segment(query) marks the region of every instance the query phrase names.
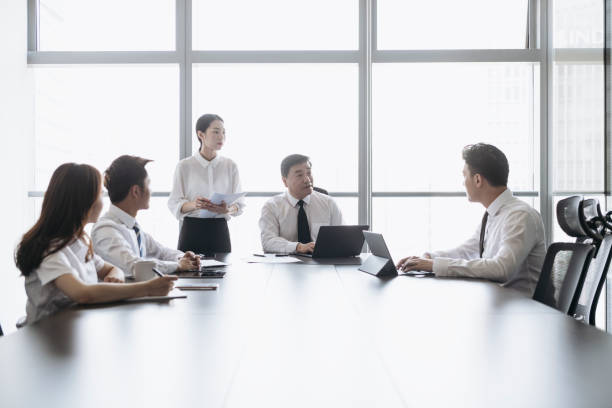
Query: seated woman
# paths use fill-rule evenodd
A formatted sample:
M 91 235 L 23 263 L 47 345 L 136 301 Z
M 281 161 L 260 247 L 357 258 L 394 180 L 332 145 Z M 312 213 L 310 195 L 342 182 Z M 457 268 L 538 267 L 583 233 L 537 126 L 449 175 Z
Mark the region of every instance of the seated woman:
M 144 282 L 125 284 L 123 272 L 94 254 L 90 239 L 84 230 L 86 224 L 96 222 L 102 209 L 101 175 L 94 167 L 84 164 L 66 163 L 57 168 L 53 174 L 43 200 L 41 214 L 37 222 L 23 237 L 17 248 L 15 258 L 16 264 L 25 278 L 25 287 L 28 298 L 26 307 L 27 315 L 27 323 L 32 323 L 59 310 L 77 303 L 99 303 L 115 301 L 133 297 L 166 295 L 173 287 L 173 282 L 177 277 L 165 276 Z

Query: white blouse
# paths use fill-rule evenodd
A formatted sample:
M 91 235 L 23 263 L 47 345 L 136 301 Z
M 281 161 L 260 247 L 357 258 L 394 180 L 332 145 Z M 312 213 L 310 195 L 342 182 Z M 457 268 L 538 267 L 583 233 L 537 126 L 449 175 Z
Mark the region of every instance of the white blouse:
M 76 303 L 59 289 L 53 281 L 64 274 L 72 274 L 86 284 L 94 284 L 98 282 L 98 273 L 105 265 L 104 261 L 95 254 L 91 260 L 85 262 L 88 246 L 81 240 L 76 240 L 57 252 L 47 256 L 43 259 L 39 267 L 25 278 L 25 289 L 28 297 L 26 305 L 27 319 L 28 325 L 44 317 Z
M 181 220 L 186 216 L 199 217 L 201 210 L 197 210 L 187 213 L 181 213 L 182 206 L 187 202 L 194 201 L 199 195 L 209 199 L 215 193 L 227 194 L 242 192 L 238 169 L 234 161 L 228 158 L 217 155 L 213 160 L 209 161 L 202 157 L 197 151 L 193 156 L 181 160 L 177 165 L 174 176 L 173 187 L 168 202 L 168 207 L 177 219 Z M 235 203 L 238 207 L 238 211 L 232 215 L 236 216 L 242 214 L 245 204 L 243 197 Z M 231 218 L 228 214 L 218 214 L 217 217 Z

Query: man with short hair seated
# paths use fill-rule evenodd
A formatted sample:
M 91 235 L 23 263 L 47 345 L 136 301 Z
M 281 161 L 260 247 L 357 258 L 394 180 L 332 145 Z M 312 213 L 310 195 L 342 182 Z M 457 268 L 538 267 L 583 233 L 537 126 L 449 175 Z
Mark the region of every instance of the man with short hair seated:
M 281 174 L 283 183 L 287 187 L 287 191 L 268 200 L 262 209 L 259 225 L 261 230 L 262 247 L 265 252 L 280 253 L 312 253 L 320 226 L 339 225 L 343 223 L 341 212 L 335 201 L 331 197 L 313 190 L 312 166 L 309 157 L 298 154 L 293 154 L 285 158 L 281 164 Z
M 150 160 L 134 156 L 125 155 L 114 160 L 104 175 L 104 183 L 112 203 L 107 213 L 98 220 L 92 230 L 92 239 L 95 253 L 108 262 L 123 270 L 126 276 L 133 276 L 135 263 L 144 260 L 151 260 L 156 261 L 157 267 L 161 272 L 168 273 L 178 271 L 199 269 L 200 263 L 200 258 L 190 251 L 185 253 L 163 246 L 142 230 L 136 219 L 138 211 L 148 209 L 151 193 L 149 188 L 150 180 L 144 167 Z
M 514 196 L 507 186 L 509 167 L 506 156 L 496 146 L 479 143 L 464 147 L 463 156 L 465 163 L 463 170 L 464 184 L 469 202 L 480 202 L 486 210 L 482 220 L 472 237 L 456 248 L 449 250 L 426 253 L 421 257 L 412 256 L 401 259 L 396 267 L 405 271 L 418 270 L 434 272 L 437 276 L 483 278 L 502 283 L 502 286 L 514 288 L 529 296 L 533 295 L 544 261 L 546 250 L 544 226 L 540 214 L 532 207 Z M 446 216 L 452 217 L 452 212 Z

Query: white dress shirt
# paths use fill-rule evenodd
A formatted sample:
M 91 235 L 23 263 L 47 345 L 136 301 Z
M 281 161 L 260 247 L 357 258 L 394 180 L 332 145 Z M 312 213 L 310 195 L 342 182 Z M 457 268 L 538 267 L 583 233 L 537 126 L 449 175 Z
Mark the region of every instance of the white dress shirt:
M 231 159 L 217 155 L 213 160 L 207 161 L 198 151 L 192 156 L 182 160 L 178 163 L 175 171 L 172 190 L 168 202 L 168 207 L 177 219 L 181 220 L 186 216 L 199 217 L 201 209 L 195 210 L 189 213 L 181 213 L 182 204 L 193 201 L 199 196 L 210 199 L 214 193 L 228 194 L 242 192 L 238 169 L 236 165 Z M 242 214 L 245 205 L 243 197 L 235 203 L 238 207 L 238 211 L 232 215 L 236 216 Z M 229 220 L 231 215 L 218 213 L 217 217 L 223 217 Z
M 46 316 L 76 303 L 57 287 L 53 281 L 64 274 L 72 274 L 85 284 L 94 284 L 98 282 L 98 273 L 104 266 L 104 261 L 98 256 L 94 254 L 93 258 L 86 263 L 85 259 L 89 247 L 81 240 L 75 240 L 57 252 L 43 258 L 40 266 L 25 278 L 25 289 L 28 297 L 26 305 L 27 319 L 28 324 L 33 323 Z
M 546 250 L 544 226 L 540 214 L 528 204 L 513 196 L 508 188 L 487 207 L 488 219 L 485 230 L 483 258 L 479 256 L 479 247 L 481 226 L 479 225 L 474 235 L 460 246 L 451 250 L 430 252 L 430 256 L 433 260 L 433 272 L 438 276 L 483 278 L 502 283 L 502 286 L 514 288 L 529 296 L 533 295 L 544 261 Z
M 287 191 L 268 200 L 262 209 L 259 223 L 261 234 L 262 247 L 265 252 L 282 253 L 290 253 L 295 252 L 298 242 L 297 218 L 299 209 L 298 200 Z M 334 200 L 327 195 L 314 191 L 313 193 L 303 199 L 305 212 L 307 216 L 312 239 L 315 242 L 320 226 L 339 225 L 343 223 L 341 211 Z
M 95 252 L 106 261 L 123 270 L 126 276 L 134 276 L 134 266 L 137 261 L 152 260 L 156 262 L 158 268 L 164 273 L 170 273 L 176 271 L 178 267 L 178 260 L 185 254 L 180 251 L 165 247 L 156 241 L 138 226 L 140 231 L 142 252 L 141 257 L 135 230 L 136 219 L 116 206 L 111 204 L 109 211 L 98 219 L 91 232 Z

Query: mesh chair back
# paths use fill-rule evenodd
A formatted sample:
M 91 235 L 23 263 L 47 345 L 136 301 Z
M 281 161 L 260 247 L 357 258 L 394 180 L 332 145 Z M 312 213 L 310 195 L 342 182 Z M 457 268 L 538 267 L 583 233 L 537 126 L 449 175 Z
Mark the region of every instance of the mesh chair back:
M 594 245 L 579 243 L 552 243 L 548 249 L 542 270 L 533 298 L 534 299 L 557 309 L 567 314 L 574 315 L 584 282 L 594 251 Z
M 606 235 L 600 244 L 591 263 L 579 298 L 574 317 L 588 324 L 595 325 L 595 315 L 597 306 L 602 289 L 606 279 L 612 257 L 612 235 Z

